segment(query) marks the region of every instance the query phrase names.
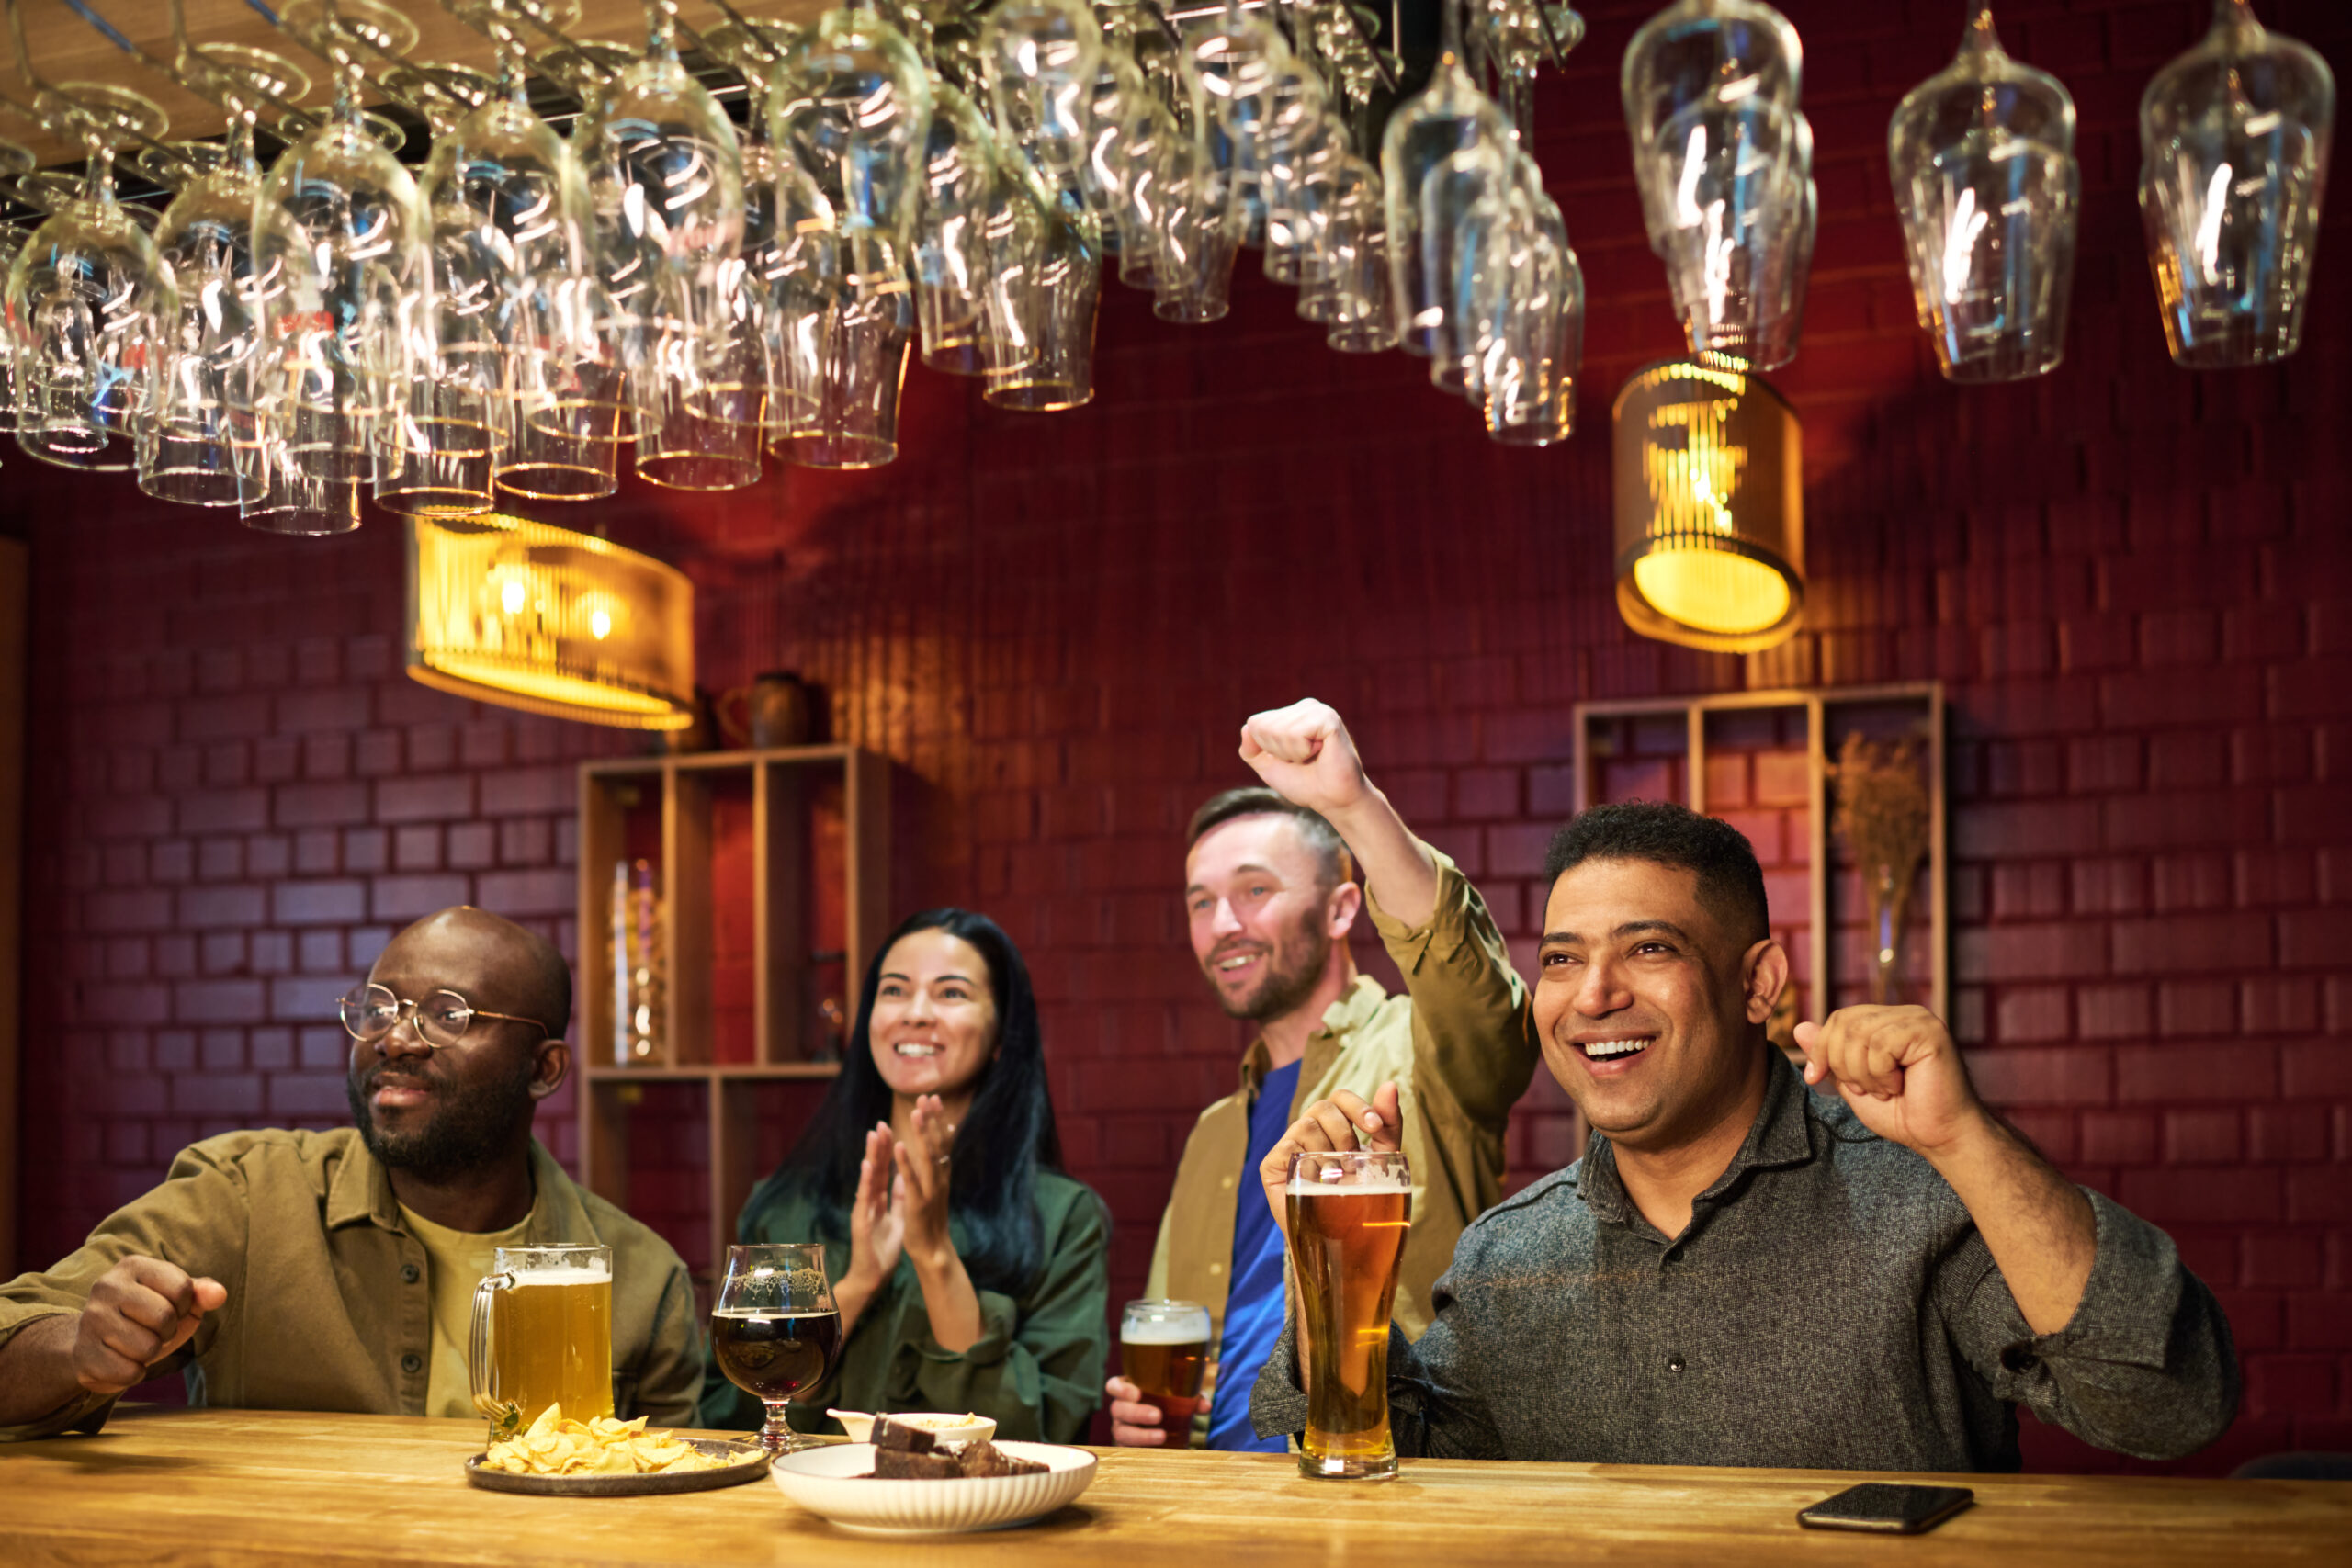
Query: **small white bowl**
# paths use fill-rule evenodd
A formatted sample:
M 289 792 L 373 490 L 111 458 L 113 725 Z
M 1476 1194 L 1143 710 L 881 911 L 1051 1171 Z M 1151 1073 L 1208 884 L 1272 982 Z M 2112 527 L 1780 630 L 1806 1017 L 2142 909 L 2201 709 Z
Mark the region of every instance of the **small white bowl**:
M 1010 1476 L 931 1480 L 872 1479 L 876 1450 L 870 1443 L 836 1444 L 778 1456 L 770 1468 L 770 1477 L 789 1500 L 847 1531 L 877 1536 L 926 1536 L 1003 1528 L 1034 1522 L 1069 1504 L 1087 1489 L 1097 1472 L 1097 1456 L 1080 1449 L 1011 1440 L 997 1446 L 1010 1455 L 1047 1464 L 1046 1472 Z
M 968 1414 L 917 1413 L 889 1413 L 889 1419 L 899 1424 L 929 1430 L 941 1442 L 986 1441 L 993 1437 L 998 1425 L 993 1418 Z M 825 1414 L 841 1423 L 852 1442 L 864 1443 L 871 1440 L 871 1428 L 876 1417 L 873 1413 L 830 1409 Z

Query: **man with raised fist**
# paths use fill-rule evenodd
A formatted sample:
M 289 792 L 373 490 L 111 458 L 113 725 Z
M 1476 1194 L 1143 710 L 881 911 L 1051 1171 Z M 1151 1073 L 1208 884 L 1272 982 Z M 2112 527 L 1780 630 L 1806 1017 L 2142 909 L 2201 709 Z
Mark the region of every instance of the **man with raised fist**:
M 1430 1291 L 1464 1224 L 1501 1196 L 1506 1118 L 1532 1077 L 1537 1054 L 1526 1023 L 1527 991 L 1482 900 L 1450 860 L 1416 838 L 1367 773 L 1344 722 L 1327 704 L 1310 700 L 1251 716 L 1241 730 L 1239 753 L 1264 783 L 1218 795 L 1195 812 L 1189 829 L 1185 897 L 1193 951 L 1224 1011 L 1261 1029 L 1241 1062 L 1239 1089 L 1204 1110 L 1186 1145 L 1155 1251 L 1148 1292 L 1205 1304 L 1216 1327 L 1217 1384 L 1203 1401 L 1210 1447 L 1281 1450 L 1249 1429 L 1249 1392 L 1283 1327 L 1283 1241 L 1257 1196 L 1255 1169 L 1305 1104 L 1351 1092 L 1370 1101 L 1383 1085 L 1416 1181 L 1396 1314 L 1408 1335 L 1428 1322 Z M 1187 1442 L 1129 1381 L 1114 1377 L 1107 1384 L 1116 1440 L 1143 1447 Z M 1394 998 L 1353 965 L 1347 937 L 1367 911 L 1404 977 L 1409 995 Z
M 1584 1157 L 1482 1213 L 1462 1235 L 1424 1334 L 1395 1325 L 1387 1363 L 1391 1426 L 1399 1455 L 1522 1461 L 1931 1472 L 2019 1469 L 2018 1405 L 2109 1450 L 2175 1459 L 2211 1442 L 2230 1425 L 2240 1393 L 2237 1363 L 2222 1310 L 2160 1230 L 2066 1179 L 1980 1100 L 1949 1031 L 1923 1007 L 1851 1006 L 1796 1029 L 1802 1073 L 1770 1041 L 1765 1027 L 1790 976 L 1789 956 L 1770 933 L 1763 879 L 1749 844 L 1732 826 L 1677 806 L 1635 802 L 1588 809 L 1555 838 L 1531 1020 L 1547 1066 L 1595 1131 Z M 1260 1206 L 1282 1223 L 1289 1157 L 1300 1151 L 1396 1146 L 1390 1104 L 1356 1089 L 1310 1103 L 1261 1161 Z M 1255 1427 L 1273 1435 L 1301 1432 L 1308 1411 L 1293 1333 L 1283 1334 L 1255 1387 Z

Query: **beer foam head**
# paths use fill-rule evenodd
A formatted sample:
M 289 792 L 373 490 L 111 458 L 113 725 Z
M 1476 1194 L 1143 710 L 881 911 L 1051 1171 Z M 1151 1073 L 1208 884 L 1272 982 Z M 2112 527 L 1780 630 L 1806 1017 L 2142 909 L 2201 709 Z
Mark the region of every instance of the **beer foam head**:
M 515 1287 L 594 1284 L 607 1282 L 610 1278 L 609 1270 L 575 1265 L 542 1269 L 528 1269 L 517 1270 L 514 1275 Z
M 1411 1188 L 1409 1180 L 1402 1177 L 1383 1177 L 1366 1179 L 1318 1179 L 1315 1175 L 1293 1172 L 1286 1190 L 1292 1196 L 1351 1196 L 1410 1195 Z
M 1159 1321 L 1126 1320 L 1122 1325 L 1120 1337 L 1123 1343 L 1136 1345 L 1198 1345 L 1206 1338 L 1209 1326 L 1208 1317 L 1204 1310 L 1196 1314 L 1187 1314 Z

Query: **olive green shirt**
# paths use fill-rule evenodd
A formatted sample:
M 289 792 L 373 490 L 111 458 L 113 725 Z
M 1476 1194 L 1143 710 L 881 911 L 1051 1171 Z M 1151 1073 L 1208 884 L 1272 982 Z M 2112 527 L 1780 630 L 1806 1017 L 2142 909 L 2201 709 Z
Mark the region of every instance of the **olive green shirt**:
M 425 1416 L 434 1347 L 429 1252 L 404 1224 L 389 1178 L 353 1128 L 322 1132 L 257 1130 L 220 1134 L 181 1151 L 163 1184 L 107 1217 L 79 1249 L 48 1271 L 26 1274 L 0 1287 L 0 1348 L 37 1318 L 79 1312 L 96 1280 L 125 1256 L 156 1257 L 226 1287 L 225 1305 L 206 1316 L 189 1344 L 148 1370 L 154 1377 L 184 1370 L 191 1405 Z M 524 1244 L 608 1244 L 614 1254 L 612 1332 L 616 1412 L 668 1426 L 692 1425 L 702 1382 L 703 1347 L 688 1275 L 677 1254 L 652 1231 L 582 1189 L 534 1141 L 531 1156 L 535 1193 Z M 85 1393 L 36 1422 L 0 1429 L 0 1440 L 99 1429 L 115 1398 Z
M 1422 926 L 1408 928 L 1366 899 L 1373 923 L 1406 980 L 1408 997 L 1391 997 L 1368 976 L 1329 1008 L 1306 1048 L 1290 1116 L 1343 1089 L 1369 1100 L 1385 1081 L 1398 1083 L 1404 1126 L 1401 1142 L 1412 1173 L 1410 1228 L 1402 1256 L 1394 1319 L 1411 1338 L 1430 1322 L 1432 1286 L 1450 1263 L 1456 1240 L 1469 1221 L 1501 1199 L 1508 1113 L 1532 1079 L 1539 1054 L 1528 1016 L 1528 992 L 1482 899 L 1449 858 L 1433 851 L 1441 880 L 1432 914 Z M 1147 1295 L 1196 1302 L 1207 1306 L 1222 1336 L 1238 1203 L 1265 1201 L 1255 1171 L 1245 1171 L 1250 1107 L 1272 1062 L 1262 1038 L 1244 1054 L 1238 1089 L 1204 1111 L 1184 1148 L 1151 1265 Z
M 1039 1169 L 1035 1179 L 1043 1258 L 1035 1280 L 1019 1296 L 978 1289 L 981 1337 L 962 1352 L 948 1352 L 933 1337 L 915 1269 L 905 1258 L 859 1314 L 832 1377 L 788 1407 L 794 1428 L 812 1433 L 842 1430 L 823 1410 L 967 1412 L 995 1418 L 1000 1438 L 1062 1442 L 1080 1441 L 1102 1397 L 1108 1342 L 1107 1213 L 1093 1190 L 1064 1174 Z M 850 1245 L 820 1235 L 817 1204 L 798 1194 L 780 1192 L 773 1180 L 752 1194 L 739 1220 L 739 1240 L 745 1244 L 824 1241 L 829 1278 L 840 1280 L 851 1263 Z M 765 1417 L 761 1404 L 729 1382 L 713 1359 L 706 1367 L 700 1424 L 712 1428 L 756 1428 Z M 951 1220 L 950 1239 L 962 1253 L 967 1242 L 959 1221 Z

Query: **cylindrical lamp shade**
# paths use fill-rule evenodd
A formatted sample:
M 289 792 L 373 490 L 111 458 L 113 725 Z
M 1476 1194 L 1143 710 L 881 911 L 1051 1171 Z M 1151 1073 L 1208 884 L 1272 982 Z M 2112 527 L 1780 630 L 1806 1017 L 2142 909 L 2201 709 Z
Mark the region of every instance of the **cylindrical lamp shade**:
M 1613 408 L 1615 566 L 1620 611 L 1630 628 L 1654 638 L 1715 651 L 1747 652 L 1771 647 L 1792 635 L 1801 622 L 1804 598 L 1801 429 L 1793 411 L 1775 390 L 1754 376 L 1680 361 L 1645 367 L 1620 392 Z
M 682 571 L 596 537 L 509 515 L 486 513 L 460 519 L 410 518 L 406 667 L 413 680 L 452 694 L 535 713 L 626 728 L 662 730 L 684 728 L 693 721 L 693 587 Z

